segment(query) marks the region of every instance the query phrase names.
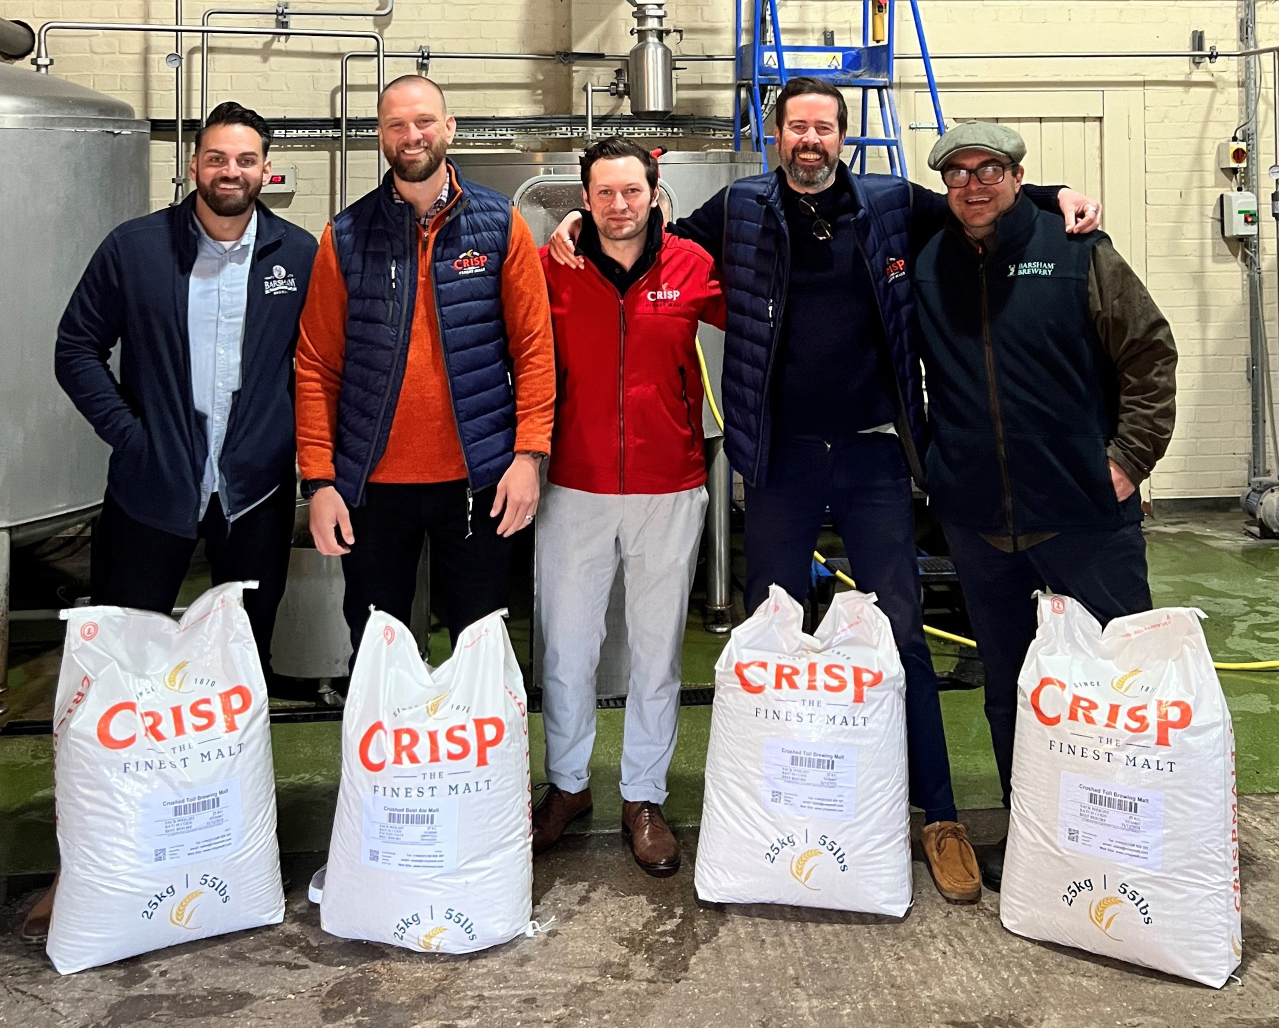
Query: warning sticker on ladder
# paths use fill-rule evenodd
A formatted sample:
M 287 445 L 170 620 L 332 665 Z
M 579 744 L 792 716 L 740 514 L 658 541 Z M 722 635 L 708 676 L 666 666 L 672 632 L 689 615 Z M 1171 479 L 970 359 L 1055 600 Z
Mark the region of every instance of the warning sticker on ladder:
M 839 70 L 842 66 L 840 53 L 783 50 L 786 69 L 827 70 Z M 776 51 L 765 51 L 763 67 L 775 70 L 778 66 Z

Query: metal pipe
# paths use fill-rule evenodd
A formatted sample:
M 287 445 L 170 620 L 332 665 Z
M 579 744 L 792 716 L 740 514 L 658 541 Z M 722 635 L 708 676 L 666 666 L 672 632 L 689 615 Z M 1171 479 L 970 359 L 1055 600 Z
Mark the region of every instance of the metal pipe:
M 0 57 L 13 60 L 25 57 L 34 49 L 36 38 L 35 31 L 25 22 L 0 18 Z
M 594 137 L 594 96 L 595 92 L 611 93 L 610 86 L 597 86 L 587 81 L 583 88 L 585 97 L 585 117 L 586 121 L 585 132 L 585 140 L 588 144 Z
M 184 91 L 182 33 L 175 33 L 174 58 L 173 64 L 175 75 L 175 167 L 172 182 L 174 186 L 174 196 L 171 206 L 176 206 L 182 202 L 184 193 L 185 173 L 183 166 L 184 147 L 183 142 Z M 181 25 L 183 21 L 183 11 L 182 0 L 175 0 L 175 24 Z
M 707 440 L 708 460 L 708 480 L 706 485 L 709 496 L 707 515 L 707 596 L 704 623 L 707 630 L 716 634 L 727 633 L 731 628 L 731 567 L 730 538 L 731 470 L 723 446 L 723 437 Z
M 9 529 L 0 529 L 0 718 L 7 713 L 7 705 L 5 701 L 5 695 L 7 691 L 7 664 L 9 644 L 9 632 L 10 620 L 9 616 L 11 557 L 11 542 Z
M 242 8 L 217 8 L 205 10 L 201 24 L 207 26 L 214 16 L 270 16 L 276 19 L 278 29 L 287 27 L 287 19 L 296 16 L 359 17 L 375 18 L 389 16 L 393 12 L 395 0 L 383 0 L 384 5 L 372 10 L 289 10 L 286 0 L 280 0 L 276 7 L 270 10 Z M 208 113 L 209 75 L 209 41 L 207 35 L 201 37 L 201 80 L 200 119 L 202 124 Z M 281 16 L 286 21 L 281 24 Z
M 1266 403 L 1266 368 L 1262 295 L 1262 279 L 1259 235 L 1239 241 L 1244 260 L 1249 297 L 1249 357 L 1247 377 L 1250 387 L 1251 423 L 1250 480 L 1268 474 L 1268 463 L 1266 453 L 1266 420 L 1269 414 Z M 1257 155 L 1257 121 L 1259 106 L 1258 57 L 1244 58 L 1244 91 L 1245 113 L 1242 136 L 1251 155 Z M 1256 15 L 1255 0 L 1240 0 L 1239 41 L 1244 48 L 1256 46 Z M 1243 187 L 1260 197 L 1257 162 L 1249 160 L 1243 174 Z

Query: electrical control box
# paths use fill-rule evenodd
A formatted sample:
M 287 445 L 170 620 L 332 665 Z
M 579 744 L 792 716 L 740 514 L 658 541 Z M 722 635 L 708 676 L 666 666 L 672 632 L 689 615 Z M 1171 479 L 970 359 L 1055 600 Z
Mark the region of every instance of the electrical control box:
M 1254 237 L 1258 236 L 1258 202 L 1255 194 L 1245 191 L 1231 191 L 1222 194 L 1222 234 L 1226 239 Z
M 273 166 L 270 174 L 265 177 L 261 192 L 267 194 L 294 194 L 296 184 L 296 169 L 292 166 Z
M 1247 144 L 1241 140 L 1218 143 L 1217 154 L 1217 164 L 1222 171 L 1229 174 L 1247 167 L 1248 161 L 1248 151 Z

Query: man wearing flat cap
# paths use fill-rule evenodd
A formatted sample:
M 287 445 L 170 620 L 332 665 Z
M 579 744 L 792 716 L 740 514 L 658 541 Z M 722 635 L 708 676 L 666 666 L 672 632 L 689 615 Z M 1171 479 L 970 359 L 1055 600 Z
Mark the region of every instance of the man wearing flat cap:
M 1045 589 L 1077 598 L 1101 622 L 1151 608 L 1138 486 L 1166 451 L 1174 427 L 1176 350 L 1169 325 L 1141 282 L 1102 231 L 1067 235 L 1060 218 L 1040 211 L 1021 194 L 1025 142 L 1008 126 L 976 122 L 958 126 L 939 139 L 928 159 L 947 187 L 951 219 L 921 252 L 914 273 L 932 436 L 925 467 L 930 503 L 942 520 L 985 668 L 985 705 L 1006 807 L 1009 803 L 1018 674 L 1037 627 L 1032 592 Z M 982 862 L 983 882 L 998 891 L 1003 867 L 1003 844 Z

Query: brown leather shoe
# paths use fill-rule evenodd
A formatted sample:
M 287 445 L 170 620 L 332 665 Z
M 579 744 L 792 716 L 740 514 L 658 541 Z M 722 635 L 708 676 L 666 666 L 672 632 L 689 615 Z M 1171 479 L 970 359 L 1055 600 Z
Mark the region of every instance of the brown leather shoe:
M 622 832 L 638 866 L 648 874 L 655 877 L 665 877 L 675 874 L 679 869 L 681 861 L 679 846 L 663 816 L 660 805 L 650 802 L 628 802 L 623 803 Z
M 937 821 L 925 826 L 923 832 L 923 846 L 931 874 L 939 892 L 946 900 L 956 903 L 974 903 L 981 896 L 981 879 L 976 857 L 962 824 L 952 821 Z
M 534 856 L 543 853 L 558 842 L 569 823 L 592 811 L 592 800 L 589 788 L 576 793 L 568 793 L 550 784 L 541 800 L 532 812 L 532 849 Z
M 27 945 L 36 946 L 46 944 L 49 930 L 54 899 L 58 880 L 55 878 L 54 882 L 40 898 L 28 913 L 19 932 L 20 941 Z

